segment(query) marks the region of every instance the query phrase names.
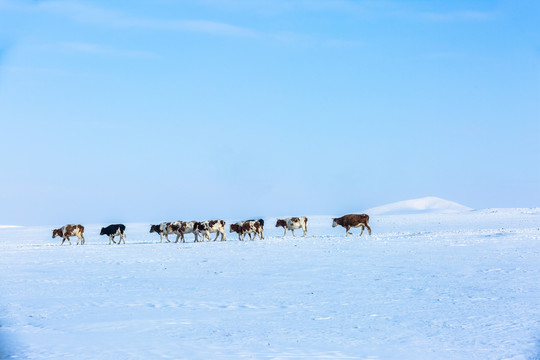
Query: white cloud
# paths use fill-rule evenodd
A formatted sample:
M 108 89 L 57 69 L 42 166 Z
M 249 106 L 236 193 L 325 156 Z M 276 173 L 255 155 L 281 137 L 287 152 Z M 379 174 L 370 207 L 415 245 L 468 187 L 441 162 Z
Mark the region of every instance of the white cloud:
M 68 17 L 77 21 L 102 25 L 111 27 L 134 28 L 142 28 L 160 30 L 180 30 L 213 34 L 215 35 L 251 37 L 257 35 L 254 30 L 225 23 L 205 20 L 171 20 L 131 16 L 112 10 L 105 9 L 92 6 L 78 2 L 56 1 L 50 1 L 37 4 L 37 8 L 41 10 L 63 15 Z

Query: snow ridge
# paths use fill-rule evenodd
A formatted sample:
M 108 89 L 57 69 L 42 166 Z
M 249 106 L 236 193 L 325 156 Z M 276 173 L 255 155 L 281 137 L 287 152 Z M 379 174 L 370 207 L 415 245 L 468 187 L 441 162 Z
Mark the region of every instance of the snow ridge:
M 366 213 L 376 215 L 410 214 L 431 213 L 459 213 L 474 210 L 458 203 L 436 197 L 430 196 L 421 198 L 401 201 L 365 210 Z

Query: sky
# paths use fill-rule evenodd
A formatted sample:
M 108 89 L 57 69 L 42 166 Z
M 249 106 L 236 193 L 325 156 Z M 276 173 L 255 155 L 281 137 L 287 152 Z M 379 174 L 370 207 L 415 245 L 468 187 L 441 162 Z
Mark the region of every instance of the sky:
M 49 225 L 228 218 L 241 220 L 252 217 L 350 213 L 401 200 L 435 195 L 473 208 L 540 207 L 540 1 L 488 1 L 218 0 L 46 1 L 0 0 L 0 224 Z

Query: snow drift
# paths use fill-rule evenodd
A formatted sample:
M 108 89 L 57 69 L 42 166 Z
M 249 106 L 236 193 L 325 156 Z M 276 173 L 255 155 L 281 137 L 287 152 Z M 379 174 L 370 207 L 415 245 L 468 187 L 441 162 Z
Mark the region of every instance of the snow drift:
M 436 197 L 425 197 L 416 199 L 401 201 L 365 210 L 365 213 L 372 215 L 382 215 L 405 214 L 438 213 L 457 213 L 469 211 L 473 209 L 463 205 L 447 200 Z

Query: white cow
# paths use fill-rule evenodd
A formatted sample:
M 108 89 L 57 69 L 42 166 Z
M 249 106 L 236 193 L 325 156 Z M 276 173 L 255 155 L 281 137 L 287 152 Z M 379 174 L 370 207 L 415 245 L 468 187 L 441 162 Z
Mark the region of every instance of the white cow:
M 177 235 L 177 239 L 176 239 L 175 243 L 179 241 L 177 240 L 181 237 L 182 243 L 185 243 L 184 235 L 188 233 L 193 233 L 195 237 L 195 242 L 198 242 L 198 233 L 195 228 L 196 223 L 198 222 L 194 221 L 185 222 L 181 221 L 177 221 L 168 225 L 167 229 L 168 233 Z
M 208 220 L 201 222 L 195 224 L 196 232 L 202 236 L 203 242 L 205 237 L 210 241 L 210 233 L 216 233 L 216 236 L 214 240 L 215 242 L 221 233 L 221 241 L 226 241 L 225 234 L 225 220 Z
M 283 237 L 285 237 L 287 230 L 291 230 L 294 238 L 295 235 L 293 230 L 302 228 L 304 235 L 303 235 L 305 238 L 307 231 L 307 224 L 308 218 L 303 216 L 301 217 L 294 217 L 282 219 L 277 219 L 276 226 L 277 227 L 283 227 L 285 230 Z

